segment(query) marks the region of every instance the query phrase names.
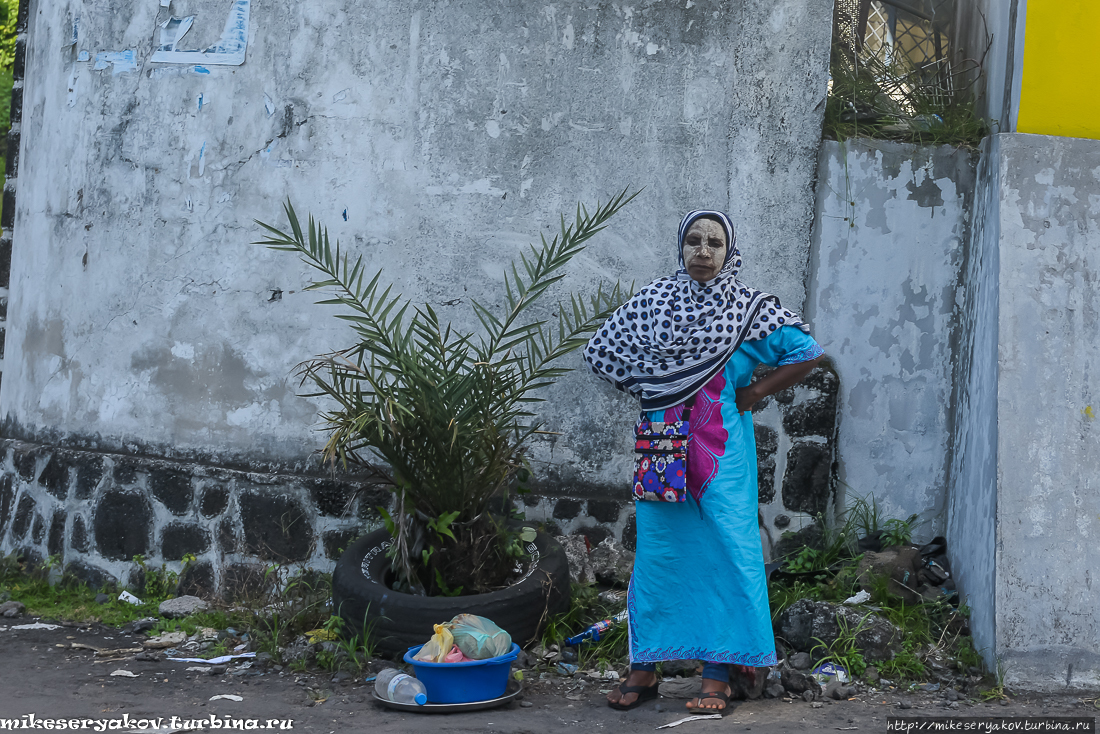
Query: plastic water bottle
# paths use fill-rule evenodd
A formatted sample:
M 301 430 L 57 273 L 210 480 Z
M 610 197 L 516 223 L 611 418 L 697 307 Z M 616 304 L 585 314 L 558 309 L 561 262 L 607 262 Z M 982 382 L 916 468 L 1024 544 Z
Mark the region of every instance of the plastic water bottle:
M 400 703 L 423 705 L 427 703 L 426 689 L 421 681 L 394 668 L 388 668 L 378 674 L 375 681 L 375 692 L 378 697 Z
M 599 641 L 601 636 L 613 627 L 622 622 L 628 620 L 628 611 L 624 610 L 612 618 L 602 620 L 592 625 L 578 635 L 569 638 L 564 641 L 565 645 L 575 646 L 587 640 Z

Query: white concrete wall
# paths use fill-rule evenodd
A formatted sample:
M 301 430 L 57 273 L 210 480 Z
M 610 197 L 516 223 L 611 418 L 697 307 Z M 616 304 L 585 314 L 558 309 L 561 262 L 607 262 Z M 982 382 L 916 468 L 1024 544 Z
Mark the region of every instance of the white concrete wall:
M 998 339 L 998 461 L 996 607 L 998 656 L 1007 664 L 1009 682 L 1051 689 L 1096 689 L 1100 684 L 1100 549 L 1100 381 L 1100 141 L 1016 134 L 1002 136 L 993 163 L 1000 167 L 1000 269 Z
M 311 273 L 290 257 L 248 245 L 260 234 L 252 219 L 278 221 L 284 198 L 325 221 L 333 235 L 408 296 L 433 304 L 445 318 L 473 327 L 469 301 L 501 304 L 503 265 L 543 231 L 553 235 L 560 213 L 628 187 L 647 187 L 641 197 L 573 265 L 566 287 L 588 292 L 607 279 L 645 282 L 674 268 L 675 227 L 683 211 L 704 205 L 730 209 L 740 227 L 747 278 L 800 308 L 813 207 L 811 186 L 826 83 L 831 2 L 822 0 L 495 4 L 329 0 L 252 2 L 243 66 L 152 62 L 152 44 L 168 12 L 148 0 L 62 0 L 39 4 L 31 19 L 7 343 L 0 408 L 10 436 L 189 458 L 300 463 L 322 442 L 313 432 L 317 404 L 297 397 L 289 373 L 300 360 L 350 343 L 351 333 L 301 290 Z M 547 475 L 566 482 L 612 485 L 625 478 L 631 403 L 577 373 L 547 393 L 546 426 L 564 434 L 537 447 L 535 462 L 555 461 Z M 173 0 L 172 14 L 196 16 L 179 49 L 203 49 L 218 39 L 227 15 L 225 0 Z M 134 63 L 98 54 L 133 50 Z
M 961 599 L 971 608 L 970 625 L 975 647 L 984 657 L 988 670 L 996 670 L 996 627 L 994 598 L 996 581 L 997 437 L 998 433 L 997 376 L 1000 188 L 1001 180 L 998 160 L 1000 135 L 984 140 L 972 216 L 973 226 L 964 267 L 958 321 L 959 340 L 956 379 L 956 398 L 953 407 L 952 463 L 949 478 L 946 536 L 953 574 Z
M 838 404 L 838 472 L 848 498 L 874 496 L 886 518 L 917 514 L 922 522 L 915 537 L 929 538 L 942 532 L 951 440 L 951 413 L 956 303 L 974 178 L 974 159 L 969 153 L 951 148 L 927 148 L 882 141 L 825 142 L 820 158 L 816 224 L 813 237 L 807 307 L 814 334 L 834 362 L 841 382 Z

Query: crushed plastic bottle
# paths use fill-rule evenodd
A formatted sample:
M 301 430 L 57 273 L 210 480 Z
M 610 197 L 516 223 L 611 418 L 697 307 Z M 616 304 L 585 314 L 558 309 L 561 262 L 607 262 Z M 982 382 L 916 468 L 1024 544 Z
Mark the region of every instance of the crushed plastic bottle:
M 375 679 L 375 693 L 379 698 L 400 703 L 423 705 L 427 703 L 426 689 L 421 681 L 395 668 L 389 668 L 380 672 Z
M 575 646 L 587 640 L 595 641 L 599 641 L 601 636 L 613 627 L 620 623 L 625 622 L 628 618 L 628 611 L 624 610 L 612 618 L 602 620 L 592 625 L 582 632 L 575 636 L 569 638 L 564 641 L 566 645 Z

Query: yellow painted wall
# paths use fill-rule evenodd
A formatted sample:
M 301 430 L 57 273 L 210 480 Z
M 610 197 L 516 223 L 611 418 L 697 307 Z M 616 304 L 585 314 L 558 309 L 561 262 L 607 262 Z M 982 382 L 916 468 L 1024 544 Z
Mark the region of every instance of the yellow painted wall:
M 1017 131 L 1021 132 L 1069 137 L 1100 139 L 1100 0 L 1027 0 L 1026 10 L 1025 43 Z

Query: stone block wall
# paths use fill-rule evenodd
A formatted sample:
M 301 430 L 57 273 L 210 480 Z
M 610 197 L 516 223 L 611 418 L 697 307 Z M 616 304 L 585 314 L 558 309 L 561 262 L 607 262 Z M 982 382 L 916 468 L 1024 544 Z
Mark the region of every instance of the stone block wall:
M 10 440 L 0 440 L 0 550 L 18 552 L 34 560 L 58 557 L 66 571 L 96 587 L 108 583 L 134 585 L 142 568 L 132 560 L 140 554 L 150 566 L 181 570 L 186 553 L 196 557 L 183 578 L 184 586 L 198 593 L 232 592 L 273 564 L 289 564 L 330 572 L 340 551 L 355 538 L 380 524 L 377 507 L 390 505 L 389 492 L 351 478 L 241 471 L 205 465 L 89 451 L 54 448 Z

